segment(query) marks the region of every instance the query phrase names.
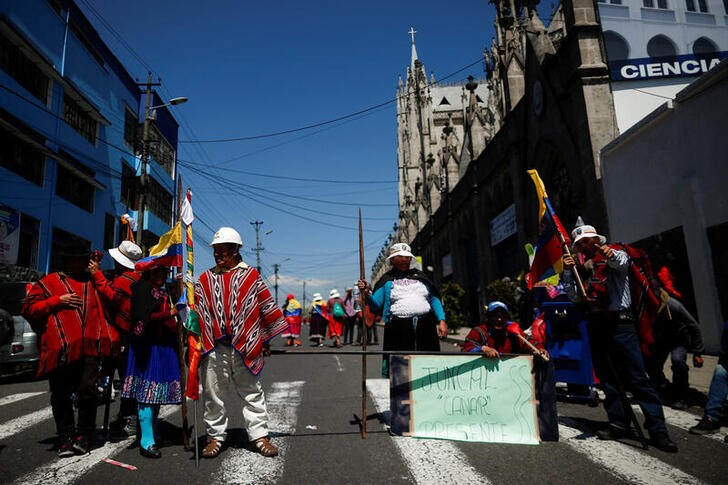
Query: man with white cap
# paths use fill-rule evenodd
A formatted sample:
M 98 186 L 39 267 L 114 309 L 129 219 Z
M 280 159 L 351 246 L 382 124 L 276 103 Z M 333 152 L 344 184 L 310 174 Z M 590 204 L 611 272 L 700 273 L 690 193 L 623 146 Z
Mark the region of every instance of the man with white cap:
M 211 244 L 216 266 L 202 274 L 195 286 L 196 311 L 200 317 L 202 354 L 201 373 L 205 395 L 204 419 L 209 440 L 202 453 L 204 458 L 213 458 L 219 455 L 227 436 L 228 417 L 225 403 L 222 399 L 223 388 L 232 384 L 243 401 L 243 418 L 248 437 L 254 450 L 266 457 L 278 456 L 278 449 L 270 442 L 268 434 L 268 417 L 265 398 L 259 376 L 264 364 L 264 358 L 270 355 L 269 341 L 288 327 L 281 311 L 257 270 L 243 262 L 239 252 L 243 244 L 239 233 L 231 227 L 222 227 L 214 235 Z
M 93 259 L 89 262 L 88 267 L 92 283 L 102 298 L 113 323 L 119 331 L 121 340 L 121 353 L 108 363 L 112 382 L 114 373 L 118 370 L 120 381 L 124 382 L 126 375 L 129 344 L 129 333 L 131 326 L 131 286 L 141 279 L 141 273 L 134 271 L 134 265 L 142 256 L 142 249 L 130 240 L 121 241 L 120 246 L 107 250 L 114 261 L 116 277 L 110 282 L 100 270 L 99 262 Z M 137 404 L 134 399 L 122 398 L 118 417 L 110 426 L 112 432 L 118 436 L 127 436 L 136 435 L 137 428 L 136 424 Z
M 341 348 L 340 338 L 343 332 L 346 317 L 346 313 L 344 307 L 343 302 L 337 289 L 335 288 L 329 291 L 329 299 L 327 302 L 327 306 L 329 310 L 329 335 L 334 341 L 333 347 Z
M 621 378 L 639 405 L 645 417 L 644 427 L 649 431 L 654 446 L 666 452 L 677 452 L 677 447 L 668 435 L 661 403 L 658 393 L 646 373 L 637 330 L 637 316 L 632 304 L 636 297 L 636 282 L 630 282 L 631 254 L 637 254 L 635 249 L 625 245 L 606 243 L 606 238 L 598 233 L 593 226 L 581 224 L 572 231 L 573 251 L 582 257 L 584 262 L 578 264 L 574 257 L 567 254 L 563 255 L 564 269 L 562 277 L 567 294 L 572 301 L 581 301 L 584 295 L 578 294 L 573 272 L 578 271 L 584 282 L 585 288 L 589 337 L 594 367 L 606 395 L 604 405 L 609 421 L 608 428 L 596 432 L 599 439 L 612 440 L 628 436 L 630 427 L 628 405 L 619 392 Z
M 360 290 L 365 293 L 368 306 L 374 311 L 382 314 L 382 320 L 385 324 L 383 350 L 395 350 L 399 351 L 416 350 L 439 352 L 439 338 L 446 338 L 448 330 L 443 307 L 437 290 L 429 279 L 420 271 L 410 266 L 414 258 L 409 245 L 405 243 L 397 243 L 392 245 L 387 259 L 393 268 L 383 275 L 377 283 L 373 291 L 365 280 L 359 280 L 357 284 Z M 385 357 L 382 364 L 382 375 L 389 376 L 388 361 Z

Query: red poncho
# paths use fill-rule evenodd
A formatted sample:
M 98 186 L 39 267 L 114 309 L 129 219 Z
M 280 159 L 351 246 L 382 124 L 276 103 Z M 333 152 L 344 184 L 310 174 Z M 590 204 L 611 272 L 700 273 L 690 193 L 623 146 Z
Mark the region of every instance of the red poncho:
M 110 283 L 100 270 L 92 275 L 92 281 L 96 289 L 101 295 L 112 311 L 109 313 L 113 315 L 113 324 L 118 328 L 128 333 L 131 328 L 131 285 L 135 283 L 141 279 L 141 273 L 129 270 L 124 272 L 118 276 Z
M 119 335 L 116 329 L 107 322 L 100 299 L 91 282 L 82 282 L 71 278 L 63 273 L 51 273 L 33 285 L 27 296 L 22 312 L 40 338 L 40 359 L 37 375 L 40 376 L 51 372 L 59 367 L 79 360 L 85 356 L 108 357 L 119 350 Z M 74 293 L 81 296 L 83 303 L 80 309 L 66 309 L 59 298 L 66 293 Z
M 231 339 L 232 344 L 243 359 L 245 365 L 253 375 L 258 375 L 263 367 L 262 345 L 286 329 L 287 323 L 258 272 L 253 268 L 242 263 L 226 273 L 209 270 L 202 274 L 195 287 L 196 303 L 195 310 L 199 316 L 202 335 L 202 354 L 207 354 L 213 350 L 217 341 L 227 338 Z

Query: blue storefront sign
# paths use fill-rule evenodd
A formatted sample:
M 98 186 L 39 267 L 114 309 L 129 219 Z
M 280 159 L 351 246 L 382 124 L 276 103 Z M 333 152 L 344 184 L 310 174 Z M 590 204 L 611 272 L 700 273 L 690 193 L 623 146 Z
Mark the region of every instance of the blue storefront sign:
M 610 77 L 612 81 L 624 81 L 650 79 L 699 76 L 708 71 L 719 64 L 721 60 L 728 58 L 728 51 L 722 51 L 708 54 L 671 56 L 664 57 L 631 59 L 615 61 L 609 61 Z

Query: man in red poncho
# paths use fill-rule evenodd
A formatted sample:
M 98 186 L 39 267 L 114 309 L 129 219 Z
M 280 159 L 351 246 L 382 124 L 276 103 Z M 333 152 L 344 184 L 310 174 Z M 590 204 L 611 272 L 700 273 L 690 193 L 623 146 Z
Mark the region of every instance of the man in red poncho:
M 202 453 L 204 458 L 213 458 L 219 455 L 226 438 L 228 421 L 225 404 L 222 399 L 222 388 L 233 384 L 237 393 L 243 400 L 243 417 L 248 437 L 254 449 L 262 455 L 270 457 L 278 455 L 278 450 L 269 440 L 267 423 L 268 419 L 264 393 L 258 376 L 264 366 L 264 356 L 270 356 L 269 341 L 286 329 L 287 323 L 257 270 L 243 262 L 239 252 L 242 246 L 242 240 L 238 232 L 228 227 L 222 227 L 214 235 L 211 243 L 216 266 L 202 274 L 195 287 L 196 311 L 200 318 L 202 351 L 201 370 L 205 399 L 204 419 L 209 440 Z
M 95 429 L 97 401 L 96 383 L 100 361 L 119 351 L 119 335 L 115 328 L 107 322 L 100 299 L 86 271 L 90 258 L 89 248 L 80 245 L 71 247 L 61 253 L 63 271 L 49 274 L 36 283 L 30 290 L 23 308 L 23 314 L 40 338 L 40 356 L 38 376 L 48 375 L 51 395 L 51 403 L 59 437 L 58 456 L 65 457 L 88 453 L 90 440 Z M 76 424 L 73 406 L 73 393 L 78 395 L 78 420 Z

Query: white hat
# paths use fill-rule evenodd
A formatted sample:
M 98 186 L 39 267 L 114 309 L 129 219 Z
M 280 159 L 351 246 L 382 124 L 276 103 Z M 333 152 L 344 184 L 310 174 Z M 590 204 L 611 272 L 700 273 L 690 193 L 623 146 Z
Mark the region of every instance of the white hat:
M 337 289 L 333 288 L 335 289 L 330 290 L 329 294 L 329 298 L 339 298 L 340 296 L 340 295 Z
M 129 269 L 134 270 L 135 262 L 142 258 L 142 251 L 140 247 L 131 241 L 126 240 L 121 242 L 118 248 L 112 248 L 108 250 L 109 253 L 112 258 L 121 265 Z
M 312 301 L 314 302 L 323 300 L 323 299 L 320 293 L 314 293 L 312 298 L 314 299 Z
M 396 256 L 406 256 L 414 259 L 414 255 L 411 253 L 411 249 L 409 245 L 405 243 L 396 243 L 391 246 L 389 251 L 390 253 L 387 258 L 388 262 L 392 258 Z
M 581 225 L 574 228 L 571 234 L 573 241 L 572 246 L 575 246 L 578 241 L 585 238 L 598 237 L 601 245 L 606 243 L 606 237 L 603 236 L 597 233 L 596 229 L 590 225 Z
M 210 247 L 216 244 L 231 243 L 236 244 L 242 247 L 243 243 L 240 234 L 234 229 L 230 227 L 221 227 L 214 235 Z

